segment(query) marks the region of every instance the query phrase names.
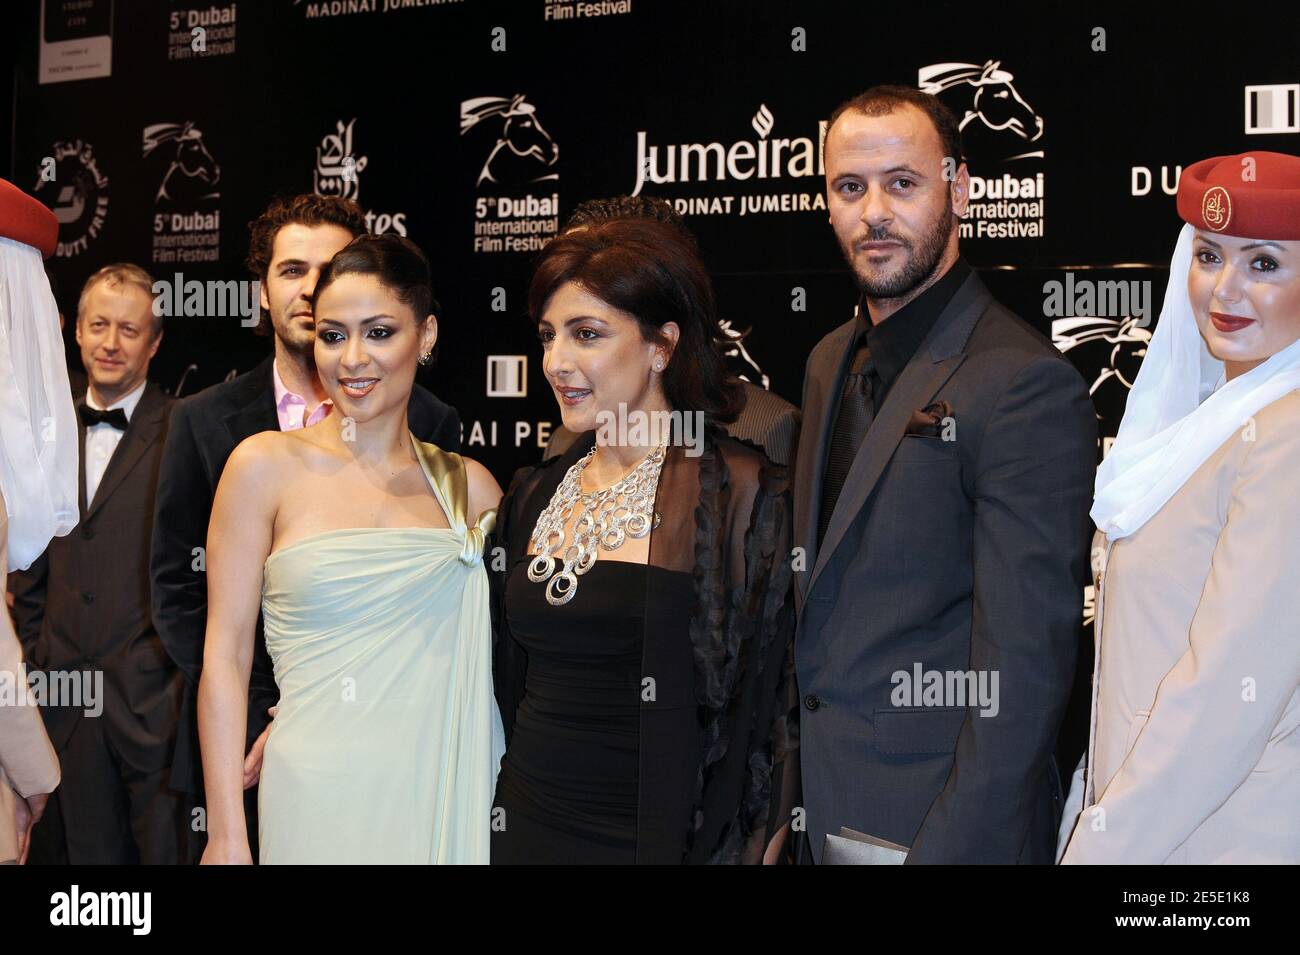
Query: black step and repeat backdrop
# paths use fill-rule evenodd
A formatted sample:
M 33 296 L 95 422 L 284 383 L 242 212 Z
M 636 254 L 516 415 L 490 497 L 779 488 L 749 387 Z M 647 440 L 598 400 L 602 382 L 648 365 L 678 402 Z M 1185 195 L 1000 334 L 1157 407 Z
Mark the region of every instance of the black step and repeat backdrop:
M 541 373 L 538 341 L 523 312 L 531 259 L 578 201 L 627 192 L 669 197 L 684 211 L 714 274 L 726 327 L 737 371 L 798 403 L 806 354 L 820 337 L 850 316 L 856 295 L 827 222 L 820 150 L 825 120 L 837 103 L 874 83 L 899 82 L 936 92 L 962 117 L 972 177 L 972 209 L 963 226 L 964 253 L 999 297 L 1056 342 L 1092 384 L 1103 434 L 1112 437 L 1159 308 L 1178 224 L 1173 196 L 1182 166 L 1206 156 L 1261 149 L 1300 153 L 1300 13 L 1289 4 L 1203 16 L 1113 8 L 940 4 L 879 8 L 858 2 L 741 2 L 737 0 L 249 0 L 212 4 L 150 0 L 23 0 L 38 39 L 19 50 L 11 179 L 56 210 L 61 244 L 50 268 L 69 318 L 85 276 L 110 261 L 131 260 L 175 284 L 245 279 L 246 225 L 276 192 L 319 192 L 358 200 L 373 230 L 406 234 L 428 251 L 444 308 L 439 361 L 421 379 L 463 415 L 465 449 L 505 480 L 515 467 L 536 460 L 558 415 Z M 187 395 L 255 365 L 270 348 L 238 313 L 204 303 L 170 319 L 151 376 L 174 394 Z
M 524 315 L 524 292 L 533 256 L 576 203 L 589 197 L 633 193 L 670 197 L 683 209 L 712 267 L 729 333 L 751 333 L 732 347 L 737 370 L 798 402 L 805 357 L 817 339 L 850 315 L 855 293 L 826 220 L 820 148 L 825 119 L 840 100 L 875 83 L 896 81 L 934 91 L 962 117 L 972 175 L 972 212 L 963 226 L 964 251 L 997 295 L 1059 344 L 1092 382 L 1105 433 L 1112 435 L 1163 293 L 1178 222 L 1172 196 L 1182 165 L 1209 155 L 1260 149 L 1300 152 L 1300 13 L 1273 6 L 1265 19 L 1036 8 L 1018 13 L 1001 5 L 917 4 L 885 16 L 859 3 L 636 0 L 246 0 L 208 5 L 160 0 L 24 0 L 39 9 L 39 41 L 22 52 L 11 178 L 56 210 L 61 244 L 51 267 L 67 314 L 86 275 L 107 262 L 130 259 L 175 284 L 245 278 L 246 226 L 274 193 L 312 191 L 356 198 L 374 230 L 406 234 L 430 254 L 444 311 L 439 362 L 423 380 L 463 414 L 466 448 L 503 476 L 537 456 L 557 413 L 541 373 L 537 340 Z M 237 314 L 206 302 L 170 319 L 152 376 L 170 392 L 188 394 L 254 365 L 270 346 Z
M 1129 10 L 1008 12 L 1004 6 L 936 4 L 882 18 L 858 3 L 635 0 L 259 0 L 207 5 L 149 0 L 29 0 L 40 7 L 39 39 L 19 74 L 13 178 L 56 211 L 62 226 L 52 272 L 69 316 L 84 277 L 108 261 L 137 261 L 180 292 L 153 375 L 168 391 L 185 395 L 252 366 L 269 347 L 231 307 L 186 298 L 186 283 L 245 279 L 246 224 L 276 192 L 313 191 L 357 199 L 373 231 L 407 234 L 430 254 L 443 304 L 441 359 L 424 382 L 462 411 L 466 448 L 503 476 L 537 456 L 557 413 L 541 374 L 537 343 L 522 310 L 533 255 L 581 199 L 625 193 L 665 196 L 677 203 L 698 235 L 717 282 L 728 334 L 737 371 L 798 402 L 805 356 L 817 339 L 849 316 L 855 295 L 826 220 L 820 145 L 826 117 L 840 100 L 875 83 L 899 81 L 937 93 L 961 116 L 972 177 L 972 210 L 963 226 L 964 252 L 996 294 L 1057 342 L 1092 382 L 1104 433 L 1112 435 L 1163 295 L 1167 263 L 1179 225 L 1172 198 L 1182 165 L 1209 155 L 1258 149 L 1300 152 L 1300 13 L 1272 8 L 1266 21 L 1142 14 Z

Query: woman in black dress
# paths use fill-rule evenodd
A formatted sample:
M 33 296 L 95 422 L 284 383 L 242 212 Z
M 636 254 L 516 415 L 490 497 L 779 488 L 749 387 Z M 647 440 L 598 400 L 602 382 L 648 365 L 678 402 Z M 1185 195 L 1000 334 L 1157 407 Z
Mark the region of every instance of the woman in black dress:
M 792 638 L 790 504 L 785 473 L 754 447 L 731 438 L 719 427 L 740 412 L 744 392 L 724 371 L 711 285 L 692 242 L 669 224 L 626 218 L 585 226 L 556 238 L 542 251 L 530 289 L 529 306 L 544 348 L 544 371 L 556 394 L 565 427 L 582 436 L 563 455 L 519 472 L 501 505 L 496 536 L 507 557 L 497 599 L 496 688 L 509 743 L 497 786 L 493 863 L 729 863 L 784 859 L 797 784 Z

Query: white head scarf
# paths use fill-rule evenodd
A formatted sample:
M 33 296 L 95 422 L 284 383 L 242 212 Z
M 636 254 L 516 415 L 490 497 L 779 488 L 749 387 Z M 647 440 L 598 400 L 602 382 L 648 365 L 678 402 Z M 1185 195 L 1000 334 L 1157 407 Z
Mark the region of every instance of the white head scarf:
M 56 304 L 43 268 L 41 252 L 27 244 L 0 237 L 0 484 L 9 520 L 8 571 L 26 569 L 46 548 L 53 537 L 66 535 L 78 522 L 78 434 Z
M 1187 283 L 1192 261 L 1193 225 L 1184 224 L 1171 262 L 1169 282 L 1159 320 L 1130 394 L 1116 440 L 1097 472 L 1092 520 L 1111 542 L 1132 534 L 1164 506 L 1202 464 L 1258 411 L 1300 386 L 1300 341 L 1291 344 L 1248 372 L 1224 383 L 1224 363 L 1211 355 L 1200 334 L 1190 302 Z

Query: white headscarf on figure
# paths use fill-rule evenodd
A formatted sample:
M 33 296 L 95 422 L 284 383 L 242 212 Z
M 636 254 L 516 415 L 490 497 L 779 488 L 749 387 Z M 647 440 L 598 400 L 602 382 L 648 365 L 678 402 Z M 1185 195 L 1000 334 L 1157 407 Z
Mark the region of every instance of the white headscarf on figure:
M 31 245 L 4 236 L 11 231 L 8 204 L 19 190 L 0 180 L 5 202 L 0 204 L 0 484 L 8 515 L 8 571 L 26 569 L 46 548 L 53 537 L 66 535 L 78 523 L 78 429 L 70 389 L 57 307 L 45 274 L 41 251 Z
M 1201 465 L 1257 412 L 1300 385 L 1300 340 L 1290 345 L 1249 371 L 1224 383 L 1224 363 L 1212 356 L 1202 338 L 1193 313 L 1187 287 L 1195 228 L 1190 224 L 1183 225 L 1170 267 L 1169 282 L 1159 320 L 1131 391 L 1115 442 L 1097 472 L 1092 520 L 1111 542 L 1132 534 L 1165 505 Z

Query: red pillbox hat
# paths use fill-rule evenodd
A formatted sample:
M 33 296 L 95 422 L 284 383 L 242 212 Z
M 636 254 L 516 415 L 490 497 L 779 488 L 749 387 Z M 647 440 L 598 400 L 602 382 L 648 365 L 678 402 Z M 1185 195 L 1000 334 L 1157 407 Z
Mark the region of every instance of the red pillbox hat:
M 1287 240 L 1300 240 L 1300 157 L 1265 151 L 1256 151 L 1233 156 L 1216 157 L 1200 161 L 1185 169 L 1181 176 L 1177 196 L 1177 209 L 1180 217 L 1198 229 L 1244 238 Z
M 58 223 L 53 213 L 40 202 L 5 180 L 0 179 L 0 236 L 32 246 L 40 250 L 44 258 L 51 256 L 57 248 Z

